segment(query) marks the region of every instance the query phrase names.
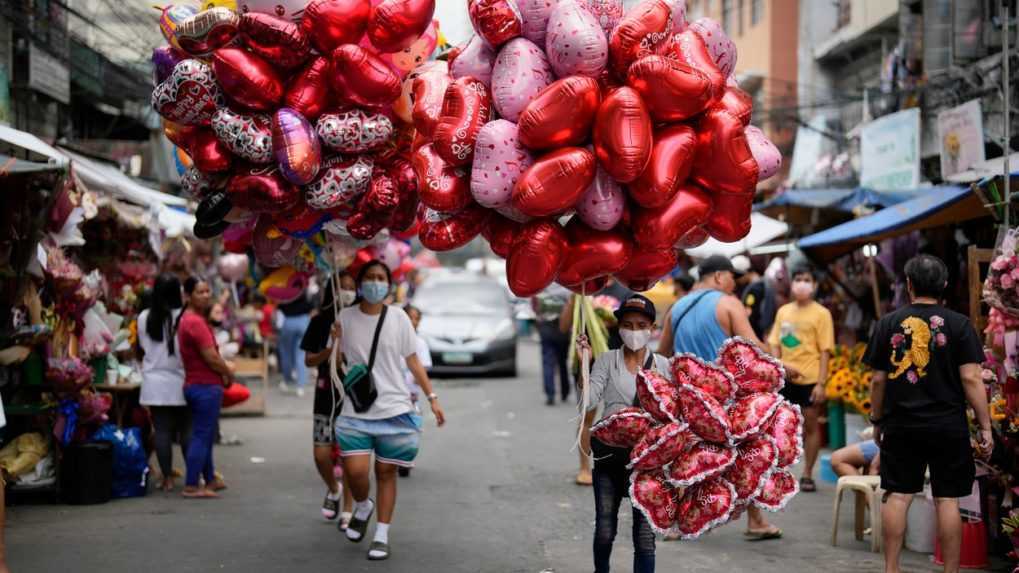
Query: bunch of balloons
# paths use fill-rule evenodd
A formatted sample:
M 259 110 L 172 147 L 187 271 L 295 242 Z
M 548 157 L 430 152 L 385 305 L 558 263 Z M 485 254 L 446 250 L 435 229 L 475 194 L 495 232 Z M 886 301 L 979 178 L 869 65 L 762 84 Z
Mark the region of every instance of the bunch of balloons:
M 454 249 L 483 233 L 496 254 L 506 257 L 509 286 L 519 296 L 531 296 L 555 281 L 578 292 L 595 292 L 612 276 L 634 290 L 646 290 L 675 267 L 678 249 L 697 246 L 711 237 L 732 243 L 749 233 L 752 200 L 757 183 L 778 171 L 782 156 L 760 130 L 749 125 L 753 100 L 731 78 L 737 51 L 718 23 L 706 18 L 687 25 L 684 0 L 646 0 L 624 14 L 621 0 L 466 0 L 476 35 L 449 56 L 448 74 L 440 65 L 420 70 L 411 88 L 416 136 L 412 163 L 420 185 L 422 244 L 434 250 Z
M 788 468 L 796 463 L 802 454 L 802 416 L 798 406 L 788 403 L 778 393 L 783 384 L 784 370 L 781 363 L 760 351 L 755 345 L 741 338 L 729 339 L 719 351 L 719 364 L 707 363 L 691 355 L 678 355 L 671 361 L 672 381 L 646 369 L 637 376 L 637 391 L 640 407 L 624 408 L 594 425 L 592 435 L 607 444 L 632 449 L 629 467 L 635 470 L 631 475 L 630 496 L 635 507 L 643 513 L 656 531 L 693 539 L 738 517 L 750 504 L 769 511 L 780 511 L 799 490 L 797 481 Z
M 164 118 L 164 134 L 189 155 L 193 163 L 182 184 L 199 201 L 194 234 L 203 239 L 226 233 L 232 251 L 253 247 L 257 262 L 269 268 L 285 267 L 304 256 L 321 230 L 349 244 L 378 238 L 384 244 L 390 234 L 406 238 L 416 233 L 419 183 L 410 162 L 413 137 L 410 97 L 403 89 L 405 78 L 432 55 L 437 43 L 437 23 L 432 20 L 436 0 L 238 0 L 235 10 L 217 4 L 201 9 L 187 5 L 163 7 L 160 27 L 169 44 L 154 50 L 155 85 L 151 106 Z

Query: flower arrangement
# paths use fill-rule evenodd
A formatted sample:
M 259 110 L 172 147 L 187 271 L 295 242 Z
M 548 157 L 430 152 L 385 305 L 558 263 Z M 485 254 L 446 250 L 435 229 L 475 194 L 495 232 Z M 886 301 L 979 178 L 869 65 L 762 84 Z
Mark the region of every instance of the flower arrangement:
M 90 366 L 79 358 L 74 357 L 66 358 L 50 358 L 47 365 L 46 377 L 53 385 L 57 393 L 76 394 L 89 385 L 93 378 L 94 372 Z
M 1001 309 L 1012 315 L 1019 316 L 1019 232 L 1013 228 L 1007 233 L 990 265 L 989 272 L 983 287 L 983 298 L 990 306 Z
M 1001 435 L 1019 434 L 1019 381 L 1013 376 L 1008 374 L 1002 363 L 997 359 L 992 351 L 985 349 L 985 361 L 982 365 L 982 378 L 986 386 L 992 424 Z
M 836 346 L 829 364 L 829 378 L 826 386 L 827 398 L 831 400 L 839 400 L 860 414 L 869 415 L 871 410 L 870 394 L 871 370 L 861 361 L 867 346 L 861 342 L 851 347 L 840 345 Z

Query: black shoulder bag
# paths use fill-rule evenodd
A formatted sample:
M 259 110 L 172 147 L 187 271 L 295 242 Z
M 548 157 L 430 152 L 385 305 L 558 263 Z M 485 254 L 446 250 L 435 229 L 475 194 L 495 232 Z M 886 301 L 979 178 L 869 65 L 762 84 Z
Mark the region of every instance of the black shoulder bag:
M 369 410 L 379 396 L 373 380 L 372 373 L 381 331 L 389 307 L 383 306 L 375 331 L 367 366 L 362 364 L 353 365 L 348 369 L 343 378 L 344 389 L 356 413 L 363 413 Z

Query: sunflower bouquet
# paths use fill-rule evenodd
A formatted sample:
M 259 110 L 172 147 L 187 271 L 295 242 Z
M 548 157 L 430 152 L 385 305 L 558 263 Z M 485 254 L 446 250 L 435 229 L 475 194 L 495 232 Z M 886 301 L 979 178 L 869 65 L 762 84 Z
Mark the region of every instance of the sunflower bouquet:
M 871 410 L 870 392 L 871 376 L 871 370 L 861 361 L 867 346 L 861 342 L 851 347 L 843 345 L 836 346 L 829 364 L 829 377 L 826 387 L 827 399 L 832 400 L 839 400 L 860 414 L 869 415 Z

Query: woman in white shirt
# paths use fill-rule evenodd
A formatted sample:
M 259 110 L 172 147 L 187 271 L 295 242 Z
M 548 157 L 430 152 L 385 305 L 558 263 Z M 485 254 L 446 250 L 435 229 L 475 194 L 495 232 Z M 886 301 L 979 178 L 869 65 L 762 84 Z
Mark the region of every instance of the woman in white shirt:
M 445 424 L 444 415 L 427 374 L 416 353 L 416 335 L 408 315 L 397 307 L 390 307 L 384 303 L 392 288 L 391 272 L 381 261 L 373 260 L 361 267 L 357 279 L 359 298 L 357 304 L 341 311 L 333 334 L 348 368 L 358 365 L 369 365 L 373 340 L 378 331 L 378 344 L 370 376 L 378 395 L 370 406 L 358 413 L 349 392 L 335 425 L 337 441 L 341 449 L 345 475 L 348 480 L 355 503 L 353 515 L 345 533 L 350 541 L 359 542 L 364 539 L 369 522 L 376 509 L 376 500 L 369 499 L 371 462 L 373 452 L 377 495 L 378 523 L 368 554 L 368 560 L 385 560 L 391 555 L 388 534 L 396 499 L 397 467 L 412 467 L 418 448 L 421 418 L 417 415 L 403 376 L 404 364 L 413 374 L 416 382 L 424 392 L 439 425 Z
M 155 429 L 155 448 L 162 475 L 161 490 L 168 492 L 174 489 L 172 458 L 172 446 L 175 438 L 180 442 L 183 453 L 187 451 L 187 444 L 190 432 L 190 416 L 183 392 L 184 372 L 176 344 L 174 328 L 182 307 L 181 283 L 174 275 L 164 274 L 157 278 L 153 287 L 150 307 L 139 314 L 137 327 L 138 342 L 142 355 L 142 383 L 139 402 L 150 409 Z
M 595 360 L 590 377 L 590 411 L 603 404 L 603 416 L 608 416 L 622 409 L 636 404 L 636 376 L 640 369 L 653 369 L 666 378 L 671 378 L 668 360 L 652 351 L 648 346 L 656 316 L 654 304 L 644 296 L 635 294 L 627 298 L 615 312 L 619 327 L 619 332 L 624 344 L 622 348 L 603 353 Z M 618 511 L 623 498 L 627 495 L 631 473 L 626 467 L 629 461 L 630 450 L 608 446 L 591 436 L 591 448 L 595 461 L 593 473 L 596 518 L 593 548 L 596 573 L 608 573 L 609 561 L 618 523 Z M 632 514 L 634 555 L 633 568 L 634 573 L 653 573 L 655 564 L 655 534 L 643 514 L 634 507 Z

